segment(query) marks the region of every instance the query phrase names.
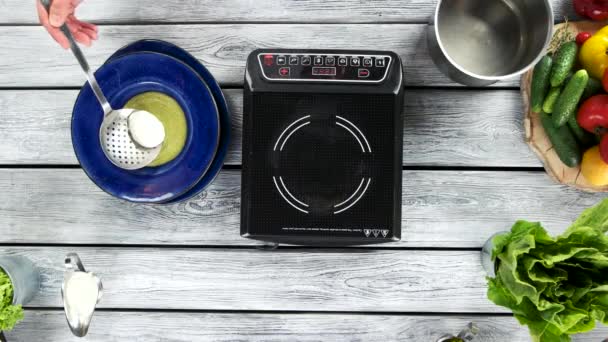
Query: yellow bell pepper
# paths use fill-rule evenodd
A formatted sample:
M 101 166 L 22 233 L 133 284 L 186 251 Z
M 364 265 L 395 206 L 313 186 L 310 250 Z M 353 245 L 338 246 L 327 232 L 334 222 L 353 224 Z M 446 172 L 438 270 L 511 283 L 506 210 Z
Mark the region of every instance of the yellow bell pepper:
M 584 155 L 583 160 L 581 166 L 581 170 L 583 175 L 587 182 L 595 186 L 604 186 L 608 185 L 608 163 L 604 162 L 600 154 L 600 150 L 598 146 L 595 146 L 587 151 Z
M 608 26 L 605 26 L 585 42 L 580 49 L 579 60 L 584 69 L 588 71 L 591 76 L 599 80 L 602 80 L 605 71 L 608 67 Z

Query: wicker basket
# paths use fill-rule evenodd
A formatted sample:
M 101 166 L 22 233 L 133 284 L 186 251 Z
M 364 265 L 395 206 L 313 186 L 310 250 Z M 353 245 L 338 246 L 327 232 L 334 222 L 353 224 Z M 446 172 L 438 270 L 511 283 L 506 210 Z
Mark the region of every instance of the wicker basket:
M 521 90 L 524 106 L 525 116 L 524 121 L 526 141 L 542 162 L 548 174 L 555 180 L 560 183 L 568 185 L 584 191 L 593 192 L 608 192 L 608 186 L 600 187 L 594 186 L 588 183 L 581 173 L 580 167 L 570 168 L 563 164 L 557 155 L 542 126 L 540 119 L 539 114 L 531 111 L 530 106 L 530 88 L 533 70 L 530 70 L 522 76 L 521 83 Z M 574 36 L 580 32 L 586 31 L 593 33 L 608 24 L 605 22 L 597 22 L 584 21 L 580 22 L 569 22 L 567 28 Z M 554 27 L 556 32 L 567 24 L 559 24 Z

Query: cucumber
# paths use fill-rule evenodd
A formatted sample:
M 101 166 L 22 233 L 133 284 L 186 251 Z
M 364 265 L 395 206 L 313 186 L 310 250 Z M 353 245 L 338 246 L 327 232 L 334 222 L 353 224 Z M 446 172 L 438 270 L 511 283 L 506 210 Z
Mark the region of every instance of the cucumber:
M 561 88 L 559 87 L 554 87 L 556 88 L 551 88 L 544 101 L 542 106 L 542 110 L 547 113 L 552 113 L 554 105 L 561 92 Z
M 550 82 L 552 87 L 556 87 L 562 85 L 568 74 L 572 69 L 576 61 L 578 51 L 578 47 L 576 42 L 569 42 L 561 45 L 554 58 L 554 63 L 551 72 L 550 78 Z
M 579 102 L 587 84 L 589 77 L 586 70 L 579 70 L 574 74 L 557 99 L 553 109 L 553 119 L 555 127 L 560 127 L 565 125 L 568 122 L 569 118 L 574 116 Z
M 583 101 L 601 92 L 603 88 L 602 83 L 598 80 L 592 77 L 589 77 L 589 79 L 582 96 L 581 95 L 581 100 Z
M 541 121 L 547 135 L 561 161 L 568 167 L 575 167 L 580 164 L 582 157 L 581 150 L 575 138 L 570 130 L 568 126 L 556 127 L 552 119 L 547 113 L 540 113 Z
M 577 121 L 576 116 L 572 116 L 568 121 L 568 125 L 571 131 L 582 147 L 588 147 L 594 144 L 595 140 L 594 135 L 588 132 L 581 128 Z
M 533 73 L 531 85 L 531 108 L 533 112 L 537 113 L 541 111 L 544 99 L 547 94 L 549 90 L 550 80 L 550 74 L 552 69 L 553 60 L 549 55 L 543 57 L 535 67 Z

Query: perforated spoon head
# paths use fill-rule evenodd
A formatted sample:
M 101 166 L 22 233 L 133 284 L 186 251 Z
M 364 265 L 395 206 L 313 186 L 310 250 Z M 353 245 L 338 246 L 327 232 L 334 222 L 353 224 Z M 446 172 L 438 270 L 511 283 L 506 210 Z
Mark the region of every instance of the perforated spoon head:
M 118 167 L 128 170 L 134 170 L 143 168 L 147 166 L 156 159 L 160 152 L 162 146 L 162 142 L 154 148 L 147 148 L 136 143 L 129 132 L 129 116 L 135 111 L 131 109 L 112 110 L 106 115 L 100 127 L 99 136 L 101 146 L 104 153 L 111 162 Z M 163 141 L 164 139 L 164 129 L 163 131 Z

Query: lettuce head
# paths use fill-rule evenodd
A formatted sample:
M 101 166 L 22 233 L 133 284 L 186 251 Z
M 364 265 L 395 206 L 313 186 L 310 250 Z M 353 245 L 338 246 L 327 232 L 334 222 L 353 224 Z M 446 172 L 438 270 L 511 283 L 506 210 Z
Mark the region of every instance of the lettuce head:
M 16 306 L 12 305 L 13 295 L 13 286 L 7 274 L 0 268 L 0 331 L 5 331 L 12 330 L 17 323 L 23 319 L 24 315 L 21 306 Z
M 510 232 L 493 238 L 492 259 L 498 266 L 495 278 L 488 278 L 488 298 L 496 304 L 510 309 L 520 323 L 527 326 L 534 342 L 570 342 L 570 335 L 587 332 L 595 328 L 597 321 L 608 326 L 608 235 L 608 198 L 596 206 L 587 210 L 559 237 L 551 237 L 540 223 L 521 221 L 516 222 Z

